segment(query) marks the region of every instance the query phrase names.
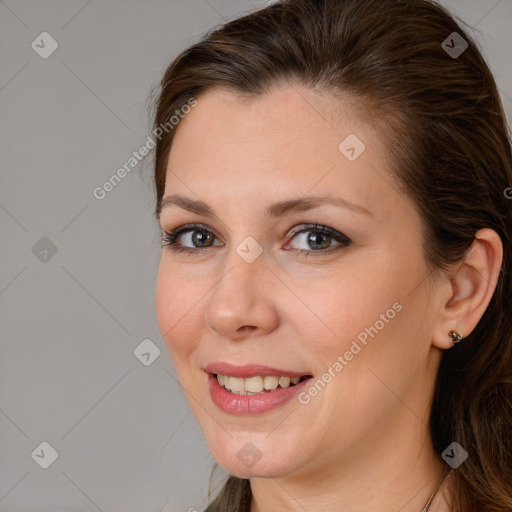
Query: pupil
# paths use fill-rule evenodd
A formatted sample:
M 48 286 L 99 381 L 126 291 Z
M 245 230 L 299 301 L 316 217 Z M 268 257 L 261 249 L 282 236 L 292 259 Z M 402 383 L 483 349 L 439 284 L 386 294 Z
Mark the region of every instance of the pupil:
M 324 242 L 329 239 L 329 236 L 322 233 L 312 233 L 308 238 L 308 242 L 312 242 L 313 240 L 313 247 L 315 244 L 314 240 L 318 237 L 322 237 L 324 238 Z M 330 244 L 328 243 L 319 248 L 322 248 L 320 249 L 328 248 Z
M 194 245 L 197 241 L 200 246 L 202 242 L 203 244 L 204 242 L 204 241 L 208 239 L 209 235 L 204 233 L 204 232 L 199 231 L 195 231 L 193 234 L 193 237 Z

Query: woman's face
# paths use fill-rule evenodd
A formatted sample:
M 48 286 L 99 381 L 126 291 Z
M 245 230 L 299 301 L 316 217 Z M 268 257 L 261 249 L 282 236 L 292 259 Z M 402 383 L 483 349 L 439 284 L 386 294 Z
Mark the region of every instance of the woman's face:
M 243 101 L 226 89 L 215 89 L 197 98 L 198 103 L 177 128 L 168 164 L 164 197 L 182 195 L 187 201 L 168 201 L 161 213 L 161 229 L 170 232 L 183 225 L 202 224 L 179 234 L 175 245 L 163 247 L 157 283 L 156 310 L 159 328 L 172 357 L 186 397 L 215 459 L 228 471 L 240 477 L 300 475 L 342 467 L 348 468 L 389 451 L 394 453 L 424 432 L 440 351 L 431 346 L 438 304 L 420 245 L 420 220 L 410 201 L 398 190 L 390 175 L 381 135 L 360 121 L 348 102 L 335 107 L 335 100 L 299 86 L 283 86 L 268 95 Z M 277 207 L 265 214 L 276 203 L 328 196 L 332 201 L 300 208 Z M 285 387 L 292 376 L 311 376 L 294 386 Z M 213 374 L 227 375 L 220 378 L 232 391 L 222 388 Z M 191 208 L 199 200 L 207 206 Z M 178 243 L 185 251 L 173 251 Z M 244 395 L 246 388 L 257 394 Z

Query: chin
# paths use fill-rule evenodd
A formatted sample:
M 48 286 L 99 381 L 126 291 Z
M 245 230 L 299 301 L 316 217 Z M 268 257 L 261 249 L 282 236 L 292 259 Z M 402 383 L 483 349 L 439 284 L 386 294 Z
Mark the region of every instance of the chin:
M 223 431 L 210 438 L 206 438 L 207 444 L 213 457 L 221 467 L 231 474 L 240 478 L 269 477 L 283 477 L 303 467 L 307 462 L 308 456 L 304 446 L 303 437 L 297 440 L 288 436 L 284 439 L 277 432 L 272 434 L 242 431 L 231 435 Z

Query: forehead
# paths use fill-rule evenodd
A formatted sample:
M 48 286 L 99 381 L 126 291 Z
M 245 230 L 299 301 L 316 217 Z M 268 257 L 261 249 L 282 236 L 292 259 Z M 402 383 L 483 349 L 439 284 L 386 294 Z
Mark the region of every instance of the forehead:
M 306 195 L 310 191 L 314 194 L 340 192 L 348 201 L 357 198 L 361 204 L 385 200 L 378 172 L 385 173 L 386 152 L 378 133 L 363 122 L 350 102 L 295 85 L 279 87 L 267 94 L 248 99 L 240 96 L 230 90 L 221 88 L 210 90 L 196 98 L 198 104 L 177 126 L 168 162 L 165 194 L 178 193 L 201 196 L 212 193 L 230 196 L 234 193 L 239 201 L 279 200 L 286 196 Z M 364 149 L 356 160 L 350 161 L 340 150 L 340 143 L 353 135 L 364 144 Z
M 219 87 L 202 93 L 197 99 L 197 106 L 184 118 L 176 129 L 174 146 L 190 143 L 192 138 L 198 139 L 202 136 L 201 144 L 207 146 L 209 140 L 214 139 L 216 144 L 222 143 L 235 149 L 237 145 L 261 143 L 271 149 L 273 144 L 281 149 L 291 144 L 299 145 L 301 140 L 316 141 L 327 137 L 335 141 L 345 132 L 364 131 L 368 130 L 358 114 L 361 108 L 347 98 L 340 98 L 306 88 L 297 84 L 292 85 L 276 87 L 269 92 L 255 97 L 246 97 L 232 90 Z

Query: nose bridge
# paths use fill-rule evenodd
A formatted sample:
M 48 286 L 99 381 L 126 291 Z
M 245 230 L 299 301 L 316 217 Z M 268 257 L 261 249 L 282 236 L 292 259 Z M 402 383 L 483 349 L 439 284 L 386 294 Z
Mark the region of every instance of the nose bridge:
M 245 300 L 249 298 L 260 289 L 264 279 L 266 279 L 264 275 L 267 271 L 263 252 L 263 248 L 253 237 L 247 237 L 239 243 L 231 247 L 224 263 L 223 271 L 223 276 L 218 283 L 217 288 L 217 292 L 222 293 L 224 289 L 233 294 L 238 294 L 238 300 Z
M 226 338 L 234 338 L 238 330 L 246 326 L 261 328 L 266 331 L 270 329 L 275 317 L 273 309 L 268 301 L 269 297 L 266 291 L 270 289 L 268 282 L 271 273 L 266 265 L 262 246 L 254 239 L 248 237 L 238 244 L 232 246 L 224 262 L 223 273 L 214 288 L 205 313 L 205 321 L 207 326 Z
M 229 235 L 229 243 L 225 249 L 229 249 L 225 254 L 224 265 L 225 275 L 228 271 L 230 275 L 236 269 L 242 279 L 248 278 L 255 273 L 260 273 L 264 269 L 266 260 L 264 252 L 263 243 L 258 240 L 249 233 L 247 227 L 251 225 L 250 217 L 248 215 L 245 224 L 243 221 L 241 211 L 238 216 L 238 220 L 237 224 L 241 227 L 235 229 L 231 227 Z M 260 233 L 261 237 L 265 235 Z

